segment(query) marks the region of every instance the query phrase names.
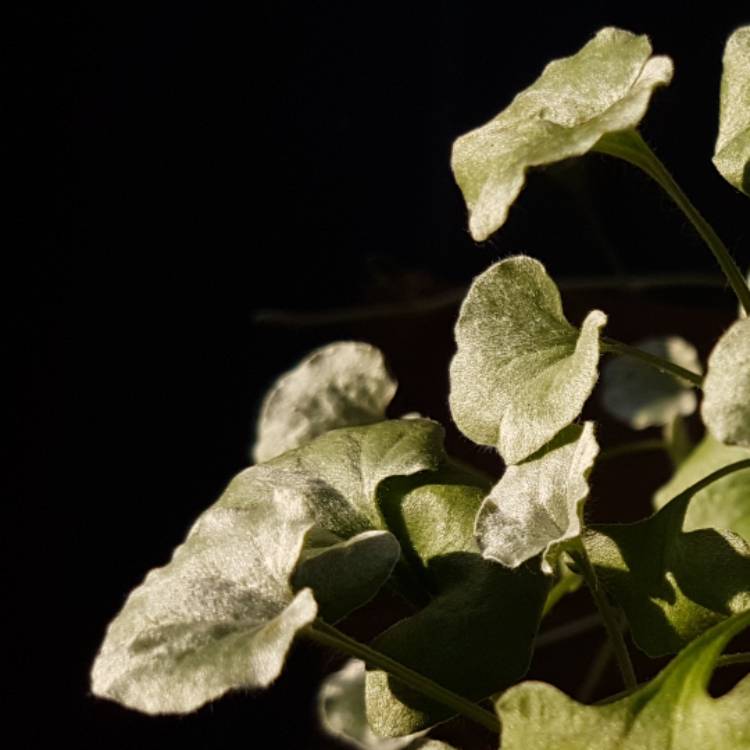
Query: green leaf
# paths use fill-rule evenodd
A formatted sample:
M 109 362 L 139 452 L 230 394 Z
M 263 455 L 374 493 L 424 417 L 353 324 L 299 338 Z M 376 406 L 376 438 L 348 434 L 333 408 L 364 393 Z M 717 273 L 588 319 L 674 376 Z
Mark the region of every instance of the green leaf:
M 503 476 L 483 502 L 476 519 L 475 532 L 484 557 L 514 568 L 541 553 L 542 571 L 552 575 L 564 543 L 579 536 L 581 532 L 583 504 L 590 492 L 587 479 L 599 450 L 594 434 L 593 422 L 586 422 L 584 426 L 572 425 L 562 431 L 536 455 L 521 464 L 508 467 Z
M 651 46 L 646 36 L 637 36 L 617 28 L 604 28 L 574 56 L 557 60 L 547 65 L 542 74 L 531 86 L 516 96 L 508 107 L 487 124 L 460 137 L 453 146 L 452 168 L 469 210 L 471 235 L 478 241 L 486 239 L 505 222 L 509 208 L 522 189 L 527 168 L 548 164 L 586 153 L 606 134 L 634 128 L 644 116 L 654 89 L 670 82 L 672 74 L 672 62 L 666 57 L 651 57 Z
M 750 542 L 750 468 L 728 475 L 708 485 L 695 494 L 689 504 L 684 521 L 684 530 L 689 531 L 702 528 L 714 528 L 731 530 Z M 680 466 L 671 480 L 654 494 L 654 504 L 657 509 L 662 507 L 675 496 L 715 471 L 736 462 L 750 457 L 750 451 L 736 446 L 727 446 L 717 441 L 708 433 Z
M 327 733 L 348 745 L 365 750 L 398 750 L 417 747 L 413 742 L 424 733 L 418 733 L 396 738 L 383 738 L 376 735 L 367 722 L 365 707 L 365 666 L 363 661 L 352 659 L 342 669 L 326 678 L 322 684 L 318 694 L 318 712 L 323 728 Z
M 748 750 L 750 746 L 750 677 L 746 677 L 728 693 L 716 699 L 708 695 L 707 687 L 717 659 L 732 637 L 750 625 L 750 612 L 733 617 L 715 626 L 691 644 L 652 680 L 624 698 L 605 705 L 589 706 L 578 703 L 551 685 L 539 682 L 527 682 L 509 689 L 495 704 L 502 723 L 502 750 L 602 750 Z
M 707 373 L 704 382 L 704 398 L 701 410 L 703 421 L 711 432 L 720 442 L 750 447 L 750 317 L 735 322 L 721 337 L 709 357 Z
M 750 26 L 744 26 L 736 30 L 728 39 L 723 56 L 723 73 L 721 83 L 719 129 L 713 160 L 715 166 L 725 179 L 737 188 L 750 196 Z
M 659 656 L 677 651 L 712 625 L 733 614 L 750 608 L 750 547 L 742 538 L 731 532 L 712 529 L 701 529 L 687 532 L 683 530 L 684 519 L 694 496 L 706 486 L 734 470 L 728 466 L 685 490 L 651 517 L 635 523 L 594 525 L 584 534 L 584 543 L 599 580 L 624 610 L 634 642 L 650 656 Z
M 458 482 L 450 485 L 442 475 L 439 484 L 424 484 L 404 493 L 401 480 L 393 480 L 384 487 L 383 506 L 390 527 L 399 538 L 407 558 L 414 565 L 432 599 L 421 611 L 401 621 L 376 638 L 372 646 L 445 687 L 475 701 L 512 684 L 526 672 L 549 583 L 547 578 L 529 567 L 513 571 L 482 558 L 473 536 L 473 521 L 486 490 Z M 368 718 L 373 729 L 382 736 L 396 736 L 416 732 L 450 716 L 450 711 L 407 688 L 381 670 L 372 670 L 367 673 L 366 696 Z
M 339 617 L 370 598 L 389 575 L 399 555 L 398 542 L 383 527 L 376 496 L 382 479 L 437 469 L 443 459 L 441 426 L 426 420 L 395 421 L 333 431 L 294 451 L 244 471 L 233 480 L 217 503 L 201 516 L 168 565 L 152 571 L 130 597 L 109 628 L 92 672 L 93 692 L 150 713 L 188 712 L 234 688 L 265 687 L 278 676 L 294 634 L 317 616 L 317 606 L 309 587 L 294 593 L 294 586 L 313 585 L 325 617 Z
M 693 413 L 697 405 L 696 395 L 691 385 L 659 371 L 637 359 L 626 357 L 617 357 L 606 363 L 602 369 L 602 404 L 610 415 L 638 430 L 653 426 L 670 425 L 677 416 L 686 416 Z M 702 373 L 696 349 L 689 343 L 678 336 L 648 338 L 636 343 L 637 348 L 670 361 L 696 373 Z
M 369 424 L 385 419 L 385 410 L 395 394 L 397 383 L 389 376 L 382 353 L 376 348 L 366 343 L 347 341 L 334 343 L 314 351 L 293 369 L 279 378 L 265 397 L 259 420 L 257 442 L 254 448 L 255 462 L 265 462 L 299 446 L 334 428 Z
M 578 416 L 596 381 L 599 355 L 599 331 L 607 320 L 603 312 L 594 309 L 587 316 L 580 331 L 568 323 L 563 314 L 559 291 L 540 262 L 528 257 L 520 256 L 506 259 L 492 266 L 474 281 L 462 305 L 455 331 L 458 350 L 451 364 L 450 409 L 458 428 L 475 443 L 496 446 L 506 463 L 516 464 L 538 450 Z

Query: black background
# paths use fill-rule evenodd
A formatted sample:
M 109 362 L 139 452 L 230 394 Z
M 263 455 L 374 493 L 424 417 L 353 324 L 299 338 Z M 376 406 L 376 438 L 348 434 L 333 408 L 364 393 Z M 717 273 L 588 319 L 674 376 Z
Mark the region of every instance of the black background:
M 233 695 L 186 718 L 146 718 L 89 695 L 87 674 L 109 620 L 148 569 L 164 563 L 197 515 L 247 463 L 259 401 L 270 381 L 311 348 L 336 338 L 359 337 L 382 346 L 402 386 L 392 413 L 414 409 L 447 422 L 447 377 L 455 303 L 422 314 L 407 309 L 443 294 L 454 295 L 493 260 L 521 251 L 540 258 L 557 279 L 674 272 L 718 275 L 710 254 L 655 186 L 626 166 L 597 156 L 532 174 L 503 231 L 479 247 L 468 236 L 463 204 L 449 170 L 452 139 L 492 117 L 553 58 L 573 53 L 605 24 L 650 34 L 656 52 L 672 55 L 677 72 L 672 86 L 657 93 L 642 131 L 744 265 L 750 261 L 747 199 L 726 185 L 710 163 L 716 131 L 718 83 L 724 39 L 750 14 L 709 3 L 677 13 L 655 3 L 625 7 L 486 3 L 375 4 L 262 2 L 233 6 L 184 2 L 58 9 L 54 14 L 26 5 L 7 28 L 8 162 L 13 161 L 5 283 L 11 349 L 8 420 L 16 437 L 6 474 L 7 619 L 13 690 L 28 747 L 48 736 L 72 738 L 77 747 L 333 747 L 314 737 L 313 688 L 334 659 L 302 644 L 280 682 L 265 695 Z M 630 341 L 647 333 L 681 332 L 706 350 L 737 310 L 732 295 L 722 288 L 690 287 L 635 296 L 616 284 L 613 290 L 563 292 L 567 313 L 576 324 L 594 304 L 610 312 L 610 334 Z M 667 474 L 663 463 L 643 460 L 614 501 L 614 483 L 600 479 L 604 499 L 591 512 L 633 519 L 647 511 L 649 493 Z M 402 315 L 316 315 L 339 307 L 406 307 Z M 467 457 L 490 461 L 453 432 L 448 446 Z M 552 662 L 534 666 L 536 678 L 557 679 Z M 630 436 L 613 426 L 601 434 L 613 443 Z M 590 645 L 576 642 L 582 672 Z

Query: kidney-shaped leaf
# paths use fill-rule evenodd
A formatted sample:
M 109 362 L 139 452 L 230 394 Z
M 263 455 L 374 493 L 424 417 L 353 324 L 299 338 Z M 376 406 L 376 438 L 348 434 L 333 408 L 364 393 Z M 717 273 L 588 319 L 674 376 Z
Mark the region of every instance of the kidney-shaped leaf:
M 396 392 L 397 384 L 388 374 L 382 353 L 375 347 L 361 342 L 345 341 L 331 344 L 313 352 L 294 368 L 279 378 L 265 397 L 259 420 L 257 441 L 253 451 L 256 462 L 267 461 L 303 444 L 328 431 L 336 428 L 368 424 L 385 419 L 385 410 Z
M 384 486 L 384 512 L 407 557 L 418 573 L 431 599 L 422 610 L 396 624 L 373 641 L 373 647 L 444 686 L 472 700 L 481 699 L 517 681 L 528 669 L 534 639 L 550 580 L 529 566 L 513 571 L 481 557 L 473 535 L 473 520 L 486 490 L 441 476 L 439 484 L 424 484 L 404 493 L 399 480 L 392 480 Z M 407 688 L 381 670 L 372 670 L 367 673 L 366 696 L 367 713 L 372 728 L 382 736 L 397 736 L 415 732 L 449 717 L 452 711 Z
M 602 369 L 602 404 L 609 414 L 636 429 L 671 424 L 676 417 L 692 414 L 698 402 L 692 386 L 633 358 L 617 357 L 606 363 Z M 682 338 L 674 336 L 645 339 L 636 343 L 635 347 L 679 365 L 693 372 L 700 373 L 701 368 L 696 349 Z
M 594 436 L 593 423 L 588 422 L 582 428 L 573 424 L 562 431 L 537 454 L 521 464 L 508 467 L 503 476 L 483 502 L 476 519 L 475 531 L 483 556 L 514 568 L 542 552 L 542 571 L 552 575 L 562 543 L 580 536 L 583 503 L 589 494 L 587 479 L 598 453 L 598 445 Z
M 563 315 L 559 291 L 540 262 L 528 257 L 520 256 L 506 259 L 492 266 L 474 281 L 462 305 L 455 331 L 457 350 L 450 367 L 451 388 L 450 405 L 453 418 L 461 431 L 476 443 L 496 446 L 506 463 L 517 464 L 538 450 L 578 416 L 596 381 L 599 356 L 599 333 L 606 320 L 604 313 L 595 309 L 588 314 L 580 330 L 570 325 Z
M 704 382 L 704 398 L 701 410 L 703 420 L 710 431 L 720 442 L 750 447 L 750 318 L 745 318 L 735 322 L 720 338 L 709 357 L 707 372 Z
M 297 450 L 242 472 L 232 481 L 218 502 L 201 516 L 168 565 L 152 571 L 130 597 L 109 628 L 92 673 L 93 692 L 150 713 L 187 712 L 235 687 L 264 687 L 279 674 L 294 633 L 316 618 L 317 606 L 309 585 L 320 599 L 322 616 L 333 620 L 372 597 L 392 571 L 401 551 L 396 540 L 383 526 L 376 499 L 380 481 L 389 477 L 437 469 L 443 459 L 441 427 L 426 420 L 393 421 L 330 432 Z
M 570 750 L 700 750 L 748 750 L 750 746 L 750 677 L 746 677 L 728 693 L 718 698 L 709 696 L 707 687 L 717 659 L 732 637 L 750 625 L 750 612 L 733 617 L 715 626 L 692 643 L 652 680 L 622 699 L 601 706 L 589 706 L 578 703 L 551 685 L 539 682 L 527 682 L 509 689 L 495 704 L 502 723 L 502 750 L 547 750 L 552 747 Z
M 475 240 L 484 240 L 505 222 L 509 208 L 523 187 L 527 168 L 551 163 L 586 153 L 606 134 L 635 127 L 645 114 L 653 89 L 672 80 L 672 62 L 666 57 L 651 57 L 651 47 L 648 38 L 614 28 L 604 28 L 574 56 L 557 60 L 547 65 L 539 79 L 518 95 L 506 109 L 485 125 L 460 137 L 453 146 L 452 169 L 470 212 L 470 231 Z
M 723 60 L 723 72 L 721 84 L 719 131 L 713 159 L 715 166 L 728 182 L 750 196 L 750 26 L 745 26 L 736 30 L 729 38 L 725 48 Z
M 676 652 L 707 628 L 730 615 L 750 608 L 750 546 L 740 537 L 732 532 L 713 529 L 683 530 L 684 519 L 694 496 L 712 482 L 736 470 L 750 468 L 750 459 L 719 470 L 685 490 L 652 516 L 637 523 L 592 525 L 584 537 L 584 543 L 600 581 L 624 610 L 634 642 L 651 657 Z
M 729 474 L 705 487 L 694 495 L 689 504 L 685 517 L 683 529 L 687 531 L 703 528 L 728 529 L 738 534 L 750 543 L 750 467 Z M 718 442 L 708 433 L 680 465 L 671 480 L 654 494 L 654 504 L 657 509 L 662 507 L 681 492 L 718 469 L 750 457 L 750 450 L 735 446 L 728 446 Z

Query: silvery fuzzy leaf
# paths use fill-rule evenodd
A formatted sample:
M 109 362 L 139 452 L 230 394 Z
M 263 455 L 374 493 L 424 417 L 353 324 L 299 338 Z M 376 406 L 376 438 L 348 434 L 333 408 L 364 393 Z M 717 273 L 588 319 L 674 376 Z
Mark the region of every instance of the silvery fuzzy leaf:
M 537 451 L 578 416 L 596 381 L 599 356 L 599 331 L 607 320 L 603 312 L 595 310 L 587 314 L 580 331 L 565 320 L 558 290 L 541 263 L 529 257 L 517 256 L 499 262 L 475 279 L 462 305 L 455 331 L 458 350 L 450 366 L 450 405 L 452 416 L 460 430 L 477 444 L 495 445 L 507 464 L 518 463 Z
M 687 531 L 703 528 L 727 529 L 739 534 L 750 544 L 750 468 L 728 475 L 708 485 L 695 494 L 690 502 L 685 516 L 683 529 Z M 690 486 L 721 468 L 750 457 L 750 450 L 736 446 L 729 446 L 719 443 L 708 433 L 680 465 L 672 478 L 654 494 L 654 506 L 658 510 Z
M 213 507 L 198 519 L 184 544 L 177 548 L 170 563 L 149 573 L 144 582 L 132 592 L 122 610 L 109 627 L 91 674 L 93 693 L 149 713 L 187 713 L 235 688 L 265 687 L 279 675 L 295 633 L 314 620 L 318 610 L 311 591 L 305 588 L 295 595 L 288 582 L 312 520 L 297 490 L 279 489 L 261 481 L 253 486 L 253 500 L 244 509 Z
M 587 479 L 599 450 L 594 434 L 593 423 L 587 421 L 583 427 L 572 425 L 564 430 L 540 452 L 521 464 L 508 467 L 503 476 L 483 502 L 476 519 L 475 532 L 484 557 L 514 568 L 542 552 L 542 571 L 552 574 L 562 543 L 580 536 L 582 508 L 589 492 Z
M 750 26 L 743 26 L 732 33 L 726 44 L 723 59 L 723 73 L 721 83 L 719 129 L 713 160 L 715 166 L 725 179 L 737 188 L 750 196 Z
M 652 57 L 649 39 L 617 28 L 604 28 L 575 55 L 551 62 L 533 84 L 515 97 L 511 104 L 491 121 L 457 139 L 453 147 L 452 168 L 470 213 L 470 231 L 475 240 L 485 240 L 505 222 L 509 208 L 523 187 L 526 169 L 585 154 L 606 134 L 635 128 L 644 116 L 654 89 L 671 81 L 672 61 L 662 56 Z
M 397 542 L 382 526 L 377 497 L 380 482 L 386 478 L 437 469 L 443 459 L 442 427 L 426 420 L 395 421 L 333 431 L 294 451 L 238 474 L 215 505 L 201 516 L 168 565 L 152 571 L 130 597 L 109 628 L 91 674 L 94 693 L 149 713 L 184 713 L 192 710 L 234 688 L 265 687 L 278 676 L 294 634 L 317 617 L 317 604 L 309 587 L 295 593 L 293 584 L 312 585 L 325 606 L 332 602 L 336 617 L 371 598 L 390 573 L 401 551 Z
M 750 447 L 750 318 L 744 318 L 735 322 L 722 336 L 709 356 L 707 372 L 704 382 L 704 397 L 701 409 L 701 414 L 704 422 L 713 436 L 723 443 Z
M 553 747 L 571 750 L 706 750 L 746 750 L 750 747 L 750 677 L 745 677 L 728 693 L 718 698 L 710 697 L 707 687 L 718 657 L 733 637 L 750 625 L 750 612 L 733 617 L 715 626 L 689 645 L 653 679 L 628 696 L 603 705 L 582 705 L 553 686 L 540 682 L 526 682 L 509 689 L 495 704 L 502 723 L 502 750 L 548 750 Z
M 346 341 L 330 344 L 311 353 L 293 369 L 281 376 L 269 391 L 264 400 L 259 420 L 257 441 L 254 450 L 255 462 L 265 462 L 301 445 L 330 430 L 341 427 L 364 425 L 385 419 L 385 410 L 396 392 L 397 384 L 389 375 L 381 351 L 363 342 Z
M 664 426 L 672 423 L 675 417 L 691 415 L 695 410 L 698 402 L 694 390 L 690 384 L 655 369 L 636 359 L 628 357 L 618 357 L 610 360 L 602 367 L 602 404 L 610 415 L 638 430 L 653 426 Z M 635 347 L 675 363 L 693 372 L 701 373 L 702 369 L 695 348 L 680 336 L 646 338 L 636 343 Z

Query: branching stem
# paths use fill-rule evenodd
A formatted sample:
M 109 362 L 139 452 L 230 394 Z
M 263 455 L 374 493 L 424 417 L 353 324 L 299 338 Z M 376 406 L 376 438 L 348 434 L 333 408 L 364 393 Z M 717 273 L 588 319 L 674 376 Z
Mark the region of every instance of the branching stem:
M 499 733 L 500 725 L 497 717 L 477 704 L 451 691 L 380 652 L 351 638 L 332 626 L 319 619 L 313 624 L 304 630 L 305 635 L 312 640 L 353 657 L 363 660 L 368 664 L 383 670 L 399 680 L 405 685 L 465 716 L 495 733 Z

